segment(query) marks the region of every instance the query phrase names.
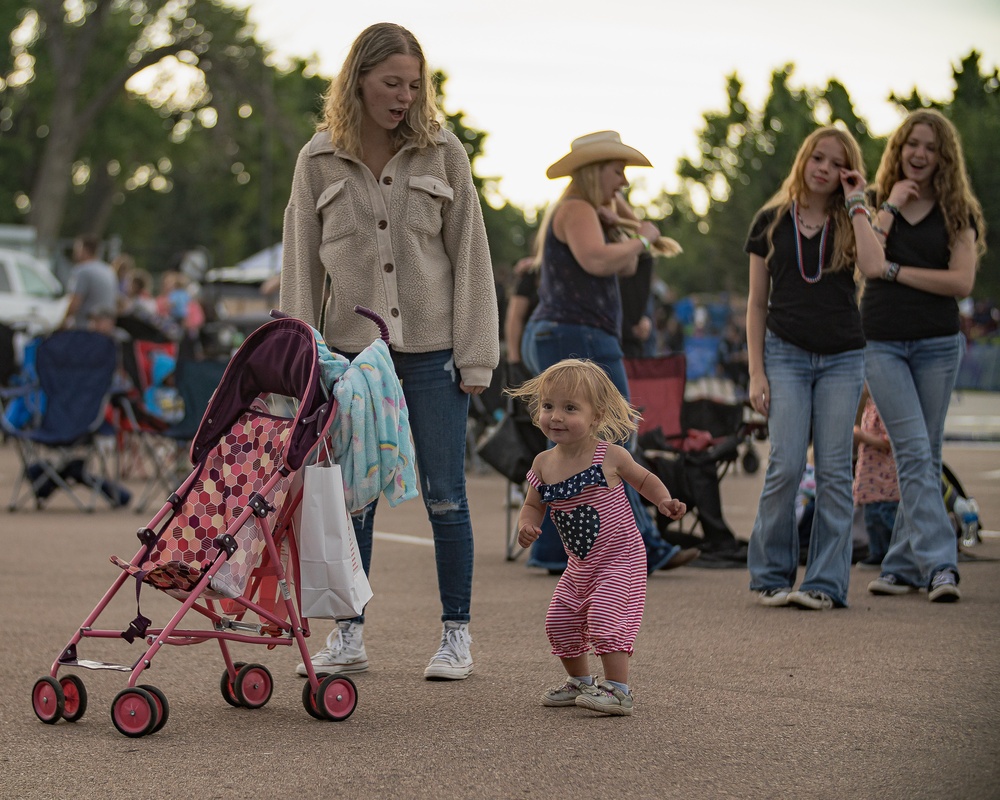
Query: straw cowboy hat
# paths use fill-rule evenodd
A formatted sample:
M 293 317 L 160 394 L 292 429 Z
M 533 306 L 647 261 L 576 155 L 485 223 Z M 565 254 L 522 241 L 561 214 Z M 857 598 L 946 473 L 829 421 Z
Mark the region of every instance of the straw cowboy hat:
M 622 143 L 620 136 L 616 131 L 599 131 L 572 140 L 570 152 L 551 165 L 546 172 L 546 176 L 551 179 L 568 176 L 581 167 L 597 162 L 617 160 L 625 161 L 626 165 L 651 167 L 652 165 L 644 155 L 637 150 Z

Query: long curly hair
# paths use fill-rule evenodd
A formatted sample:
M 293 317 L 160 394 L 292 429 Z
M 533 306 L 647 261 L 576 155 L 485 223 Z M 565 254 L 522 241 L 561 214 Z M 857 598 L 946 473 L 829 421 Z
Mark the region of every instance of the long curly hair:
M 421 73 L 419 95 L 411 105 L 404 119 L 391 134 L 396 151 L 409 142 L 420 148 L 433 144 L 441 128 L 434 84 L 420 44 L 410 31 L 394 23 L 377 23 L 366 28 L 354 41 L 339 74 L 331 81 L 324 96 L 324 110 L 316 130 L 328 131 L 334 145 L 359 158 L 363 156 L 363 144 L 361 134 L 362 117 L 364 112 L 360 89 L 361 78 L 392 55 L 400 54 L 417 57 Z
M 842 146 L 845 153 L 845 167 L 865 174 L 863 158 L 859 145 L 850 133 L 836 126 L 824 126 L 810 133 L 799 148 L 789 174 L 782 183 L 779 189 L 765 204 L 762 210 L 775 209 L 774 217 L 766 232 L 769 260 L 774 251 L 773 240 L 774 231 L 794 202 L 802 202 L 807 192 L 804 174 L 807 163 L 818 143 L 825 138 L 835 138 Z M 855 269 L 856 247 L 852 226 L 845 205 L 844 193 L 838 176 L 836 189 L 827 200 L 826 211 L 833 224 L 832 257 L 824 273 Z
M 518 387 L 505 389 L 506 394 L 527 404 L 533 421 L 537 426 L 542 400 L 555 392 L 564 392 L 569 396 L 582 398 L 592 405 L 600 417 L 595 436 L 603 441 L 618 442 L 626 439 L 636 431 L 641 417 L 637 410 L 627 402 L 603 369 L 593 361 L 582 359 L 564 359 Z
M 977 254 L 982 257 L 986 250 L 986 227 L 980 203 L 971 190 L 960 138 L 952 122 L 939 112 L 932 109 L 920 109 L 910 113 L 889 138 L 875 176 L 876 202 L 880 204 L 887 200 L 893 186 L 904 177 L 902 166 L 902 150 L 917 124 L 927 125 L 933 131 L 937 148 L 938 165 L 932 177 L 932 188 L 945 219 L 949 245 L 953 246 L 960 232 L 971 225 L 976 229 Z

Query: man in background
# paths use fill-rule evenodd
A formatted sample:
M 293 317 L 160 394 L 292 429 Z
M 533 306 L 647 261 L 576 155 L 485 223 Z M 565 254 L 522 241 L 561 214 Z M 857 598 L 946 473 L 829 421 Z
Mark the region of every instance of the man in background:
M 72 255 L 75 265 L 70 275 L 69 290 L 71 297 L 61 328 L 71 327 L 85 329 L 93 315 L 103 313 L 116 313 L 119 293 L 117 276 L 111 266 L 98 258 L 99 240 L 95 235 L 85 234 L 74 239 Z

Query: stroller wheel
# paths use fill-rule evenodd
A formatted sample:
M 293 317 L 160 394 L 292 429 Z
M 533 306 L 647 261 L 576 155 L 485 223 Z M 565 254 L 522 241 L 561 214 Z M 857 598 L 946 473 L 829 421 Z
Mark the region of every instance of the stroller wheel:
M 332 675 L 323 679 L 317 692 L 317 706 L 326 719 L 334 721 L 342 721 L 351 716 L 357 706 L 357 691 L 356 686 L 350 678 L 340 675 Z
M 158 705 L 152 694 L 141 688 L 135 687 L 123 690 L 118 694 L 112 704 L 111 713 L 113 723 L 120 733 L 131 738 L 139 738 L 153 731 L 158 722 Z
M 748 474 L 753 474 L 757 472 L 760 466 L 760 460 L 755 450 L 749 448 L 744 454 L 741 462 L 744 472 Z
M 54 724 L 62 717 L 64 709 L 65 699 L 60 683 L 50 676 L 46 676 L 35 682 L 32 692 L 32 703 L 34 712 L 41 722 L 48 724 Z
M 223 672 L 220 683 L 220 689 L 223 697 L 228 704 L 235 707 L 241 707 L 241 702 L 236 696 L 232 681 L 229 678 L 228 670 Z M 234 666 L 237 672 L 245 665 L 244 662 L 235 662 Z
M 316 704 L 316 693 L 312 691 L 309 681 L 307 680 L 303 687 L 303 691 L 302 698 L 305 709 L 309 715 L 316 719 L 321 720 L 327 719 L 324 715 L 318 708 Z M 326 675 L 317 675 L 321 685 Z
M 151 694 L 157 706 L 158 720 L 149 732 L 150 734 L 155 733 L 162 729 L 165 725 L 169 716 L 169 705 L 163 692 L 156 687 L 151 685 L 143 685 L 138 688 L 144 689 Z
M 242 667 L 237 674 L 234 686 L 235 694 L 241 705 L 250 708 L 259 708 L 264 706 L 270 698 L 273 688 L 273 679 L 266 667 L 258 664 L 247 664 Z
M 65 699 L 62 717 L 68 722 L 75 722 L 82 718 L 87 708 L 88 700 L 87 691 L 81 678 L 74 674 L 69 674 L 60 679 L 60 685 Z

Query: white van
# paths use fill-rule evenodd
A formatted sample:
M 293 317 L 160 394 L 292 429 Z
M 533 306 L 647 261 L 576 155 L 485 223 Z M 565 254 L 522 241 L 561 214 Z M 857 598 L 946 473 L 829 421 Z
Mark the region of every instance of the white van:
M 50 332 L 60 325 L 70 300 L 61 285 L 44 262 L 26 253 L 15 250 L 0 248 L 0 322 L 33 336 Z

